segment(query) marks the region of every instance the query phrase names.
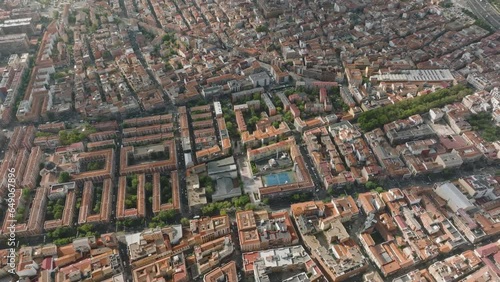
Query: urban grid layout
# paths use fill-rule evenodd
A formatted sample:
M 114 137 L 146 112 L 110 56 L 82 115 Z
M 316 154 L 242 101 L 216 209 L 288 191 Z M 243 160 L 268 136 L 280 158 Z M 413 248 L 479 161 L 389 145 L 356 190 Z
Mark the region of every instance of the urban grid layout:
M 500 0 L 1 0 L 0 9 L 0 282 L 384 282 L 500 282 Z

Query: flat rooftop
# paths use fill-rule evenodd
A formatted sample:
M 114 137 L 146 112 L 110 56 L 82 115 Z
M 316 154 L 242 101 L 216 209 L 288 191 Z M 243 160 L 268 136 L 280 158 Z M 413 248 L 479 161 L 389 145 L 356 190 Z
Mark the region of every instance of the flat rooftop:
M 397 73 L 389 73 L 378 75 L 371 76 L 379 81 L 397 81 L 420 82 L 427 82 L 451 81 L 455 80 L 449 69 L 429 69 L 427 70 L 404 70 Z

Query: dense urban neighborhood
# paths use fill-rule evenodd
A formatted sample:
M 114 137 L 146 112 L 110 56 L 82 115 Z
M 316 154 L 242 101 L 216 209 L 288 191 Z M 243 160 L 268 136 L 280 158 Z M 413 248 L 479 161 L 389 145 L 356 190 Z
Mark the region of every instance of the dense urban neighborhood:
M 0 7 L 0 282 L 18 281 L 61 282 L 242 282 L 359 282 L 500 282 L 500 2 L 496 0 L 55 0 L 3 0 Z

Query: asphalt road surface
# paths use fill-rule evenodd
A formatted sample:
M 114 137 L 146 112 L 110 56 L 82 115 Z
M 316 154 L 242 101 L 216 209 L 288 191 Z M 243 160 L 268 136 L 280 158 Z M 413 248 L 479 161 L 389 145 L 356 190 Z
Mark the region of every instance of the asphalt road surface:
M 488 23 L 496 30 L 500 30 L 500 13 L 486 0 L 465 0 L 466 4 L 477 17 Z

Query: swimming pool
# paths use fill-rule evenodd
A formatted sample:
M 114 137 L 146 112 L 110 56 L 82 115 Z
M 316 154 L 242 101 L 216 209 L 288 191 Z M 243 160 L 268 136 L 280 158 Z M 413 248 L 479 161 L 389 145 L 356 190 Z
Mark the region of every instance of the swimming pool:
M 284 172 L 276 173 L 269 174 L 262 177 L 263 182 L 266 187 L 269 186 L 275 186 L 284 184 L 288 183 L 292 183 L 296 182 L 295 176 L 293 172 L 289 171 L 288 172 Z

